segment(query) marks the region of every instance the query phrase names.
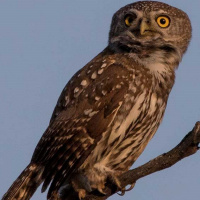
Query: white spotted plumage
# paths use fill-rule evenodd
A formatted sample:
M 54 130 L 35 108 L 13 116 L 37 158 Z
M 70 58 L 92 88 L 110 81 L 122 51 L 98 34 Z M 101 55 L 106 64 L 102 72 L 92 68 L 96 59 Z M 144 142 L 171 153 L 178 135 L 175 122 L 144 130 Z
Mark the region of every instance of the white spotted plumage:
M 183 11 L 163 3 L 152 1 L 141 1 L 126 6 L 117 11 L 113 17 L 109 37 L 108 46 L 85 66 L 74 75 L 63 90 L 53 113 L 50 123 L 35 150 L 31 162 L 9 189 L 2 200 L 29 200 L 38 186 L 43 182 L 42 191 L 46 190 L 50 184 L 47 199 L 60 199 L 60 194 L 69 194 L 71 186 L 78 194 L 79 198 L 83 198 L 89 192 L 96 190 L 102 193 L 105 183 L 109 178 L 120 188 L 120 183 L 117 177 L 129 169 L 130 167 L 141 154 L 161 123 L 166 106 L 169 94 L 173 86 L 175 78 L 175 72 L 183 55 L 186 51 L 191 37 L 191 26 L 189 18 Z M 159 24 L 157 19 L 164 16 L 168 19 Z M 166 21 L 170 23 L 163 27 Z

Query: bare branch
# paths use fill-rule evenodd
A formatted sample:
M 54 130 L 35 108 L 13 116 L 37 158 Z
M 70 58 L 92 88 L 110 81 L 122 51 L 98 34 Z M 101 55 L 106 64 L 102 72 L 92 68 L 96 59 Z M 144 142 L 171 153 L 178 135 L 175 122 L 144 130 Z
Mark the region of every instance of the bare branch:
M 120 177 L 119 178 L 121 182 L 121 186 L 124 187 L 136 183 L 136 181 L 143 177 L 164 169 L 168 168 L 172 166 L 179 161 L 184 158 L 194 154 L 195 153 L 196 153 L 199 148 L 198 146 L 200 142 L 200 122 L 197 122 L 194 127 L 192 131 L 189 132 L 177 146 L 168 152 L 161 155 L 151 160 L 145 164 L 139 167 L 129 171 L 125 173 Z M 104 196 L 99 196 L 96 194 L 90 194 L 86 196 L 84 200 L 104 200 L 106 199 L 118 191 L 115 186 L 114 187 L 111 183 L 106 186 L 105 191 L 106 195 Z M 68 195 L 67 199 L 70 200 L 76 200 L 77 198 L 76 194 L 71 193 L 70 198 Z

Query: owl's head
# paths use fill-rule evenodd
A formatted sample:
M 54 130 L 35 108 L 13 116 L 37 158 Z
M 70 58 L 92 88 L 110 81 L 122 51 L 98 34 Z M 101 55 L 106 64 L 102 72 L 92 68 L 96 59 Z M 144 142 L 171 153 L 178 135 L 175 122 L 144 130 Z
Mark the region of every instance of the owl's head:
M 189 42 L 191 38 L 191 24 L 189 19 L 186 13 L 181 10 L 171 6 L 164 3 L 153 1 L 140 1 L 135 3 L 127 5 L 116 12 L 113 17 L 109 37 L 109 46 L 117 51 L 126 52 L 134 52 L 143 56 L 148 56 L 155 50 L 163 51 L 167 57 L 167 52 L 176 52 L 179 56 L 181 60 L 183 54 L 187 49 Z

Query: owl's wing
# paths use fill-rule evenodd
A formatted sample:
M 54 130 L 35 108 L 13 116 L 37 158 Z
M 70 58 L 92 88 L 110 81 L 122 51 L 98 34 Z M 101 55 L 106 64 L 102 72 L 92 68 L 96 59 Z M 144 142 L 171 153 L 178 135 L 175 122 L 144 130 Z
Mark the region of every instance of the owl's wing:
M 52 192 L 57 191 L 64 181 L 70 177 L 70 175 L 80 167 L 95 147 L 97 143 L 102 137 L 102 133 L 106 131 L 109 125 L 113 120 L 119 108 L 124 100 L 124 96 L 127 92 L 128 88 L 128 79 L 125 80 L 121 77 L 128 77 L 131 75 L 129 70 L 120 64 L 99 61 L 96 59 L 92 61 L 81 70 L 72 78 L 63 91 L 56 107 L 49 126 L 45 132 L 37 146 L 32 159 L 32 162 L 41 163 L 45 165 L 45 169 L 42 176 L 44 180 L 43 188 L 43 192 L 52 180 L 52 182 L 49 190 L 48 197 L 52 196 Z

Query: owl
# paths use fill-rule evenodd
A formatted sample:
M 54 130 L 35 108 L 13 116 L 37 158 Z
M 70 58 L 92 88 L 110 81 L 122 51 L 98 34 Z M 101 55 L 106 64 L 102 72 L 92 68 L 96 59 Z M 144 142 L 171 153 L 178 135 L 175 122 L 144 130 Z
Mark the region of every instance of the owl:
M 169 94 L 174 84 L 175 78 L 175 72 L 189 44 L 191 37 L 191 24 L 187 14 L 180 10 L 164 3 L 153 1 L 140 1 L 128 5 L 118 10 L 113 17 L 109 34 L 108 46 L 73 76 L 63 90 L 52 115 L 49 125 L 36 147 L 29 165 L 24 170 L 3 197 L 3 200 L 29 200 L 41 183 L 43 193 L 49 185 L 47 200 L 59 199 L 73 189 L 81 200 L 86 194 L 95 190 L 104 193 L 105 183 L 110 180 L 122 191 L 118 176 L 127 171 L 141 154 L 157 130 L 162 120 L 166 107 Z

